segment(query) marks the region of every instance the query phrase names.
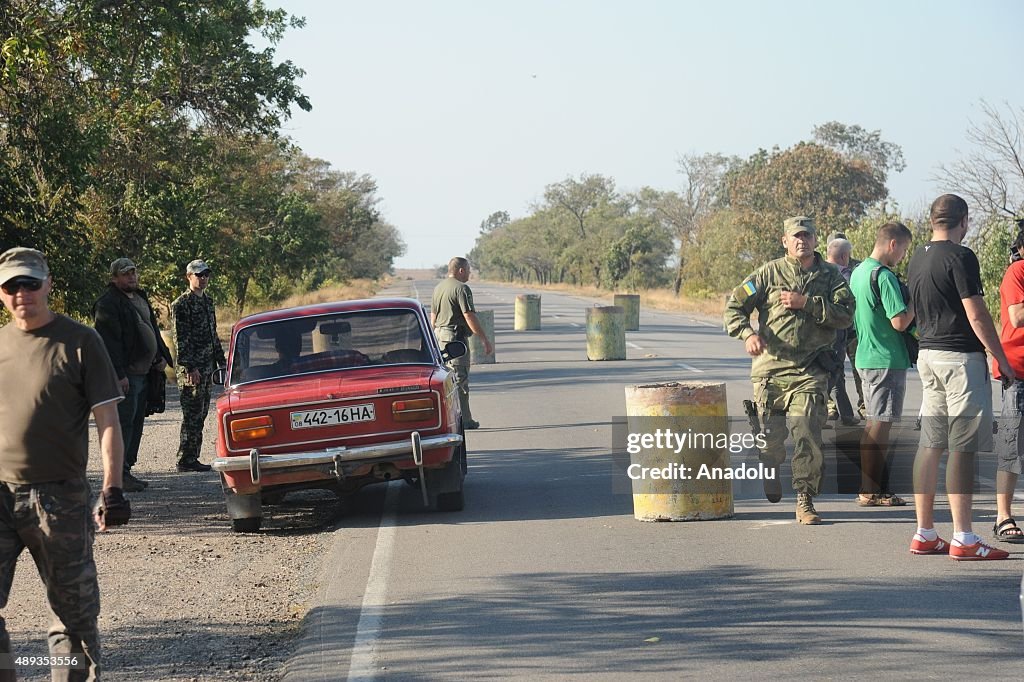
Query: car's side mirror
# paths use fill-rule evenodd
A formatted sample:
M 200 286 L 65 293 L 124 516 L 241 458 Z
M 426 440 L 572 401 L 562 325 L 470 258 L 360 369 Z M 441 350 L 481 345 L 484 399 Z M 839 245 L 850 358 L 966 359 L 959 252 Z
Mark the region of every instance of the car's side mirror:
M 226 383 L 226 368 L 222 367 L 218 367 L 214 372 L 212 376 L 212 382 L 217 385 L 222 386 Z
M 442 358 L 447 362 L 463 356 L 468 352 L 468 347 L 466 343 L 461 341 L 451 341 L 446 343 L 442 351 Z

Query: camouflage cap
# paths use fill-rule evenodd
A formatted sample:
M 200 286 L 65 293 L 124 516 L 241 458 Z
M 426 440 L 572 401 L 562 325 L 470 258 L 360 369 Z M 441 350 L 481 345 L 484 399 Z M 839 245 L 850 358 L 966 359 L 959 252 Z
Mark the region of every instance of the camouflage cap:
M 125 257 L 120 257 L 111 262 L 110 273 L 113 276 L 117 276 L 133 270 L 137 270 L 137 268 L 133 261 Z
M 212 270 L 202 259 L 196 259 L 189 263 L 186 268 L 186 274 L 198 274 Z
M 49 276 L 49 269 L 44 255 L 39 250 L 23 247 L 14 247 L 0 254 L 0 283 L 5 283 L 14 278 L 19 276 L 42 280 Z
M 794 235 L 801 232 L 807 232 L 812 235 L 816 235 L 816 231 L 813 219 L 806 216 L 797 216 L 788 218 L 784 222 L 784 233 L 788 236 Z

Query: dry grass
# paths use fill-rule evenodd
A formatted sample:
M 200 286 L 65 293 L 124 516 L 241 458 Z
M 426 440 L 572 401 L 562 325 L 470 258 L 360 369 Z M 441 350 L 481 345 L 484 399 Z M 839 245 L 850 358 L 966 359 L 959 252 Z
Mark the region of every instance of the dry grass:
M 639 293 L 642 307 L 653 309 L 704 315 L 721 319 L 725 306 L 726 294 L 711 298 L 694 298 L 681 295 L 677 298 L 671 289 L 651 289 L 638 292 L 617 291 L 612 292 L 592 286 L 575 286 L 564 283 L 541 285 L 531 283 L 529 287 L 594 298 L 607 299 L 610 305 L 614 293 Z

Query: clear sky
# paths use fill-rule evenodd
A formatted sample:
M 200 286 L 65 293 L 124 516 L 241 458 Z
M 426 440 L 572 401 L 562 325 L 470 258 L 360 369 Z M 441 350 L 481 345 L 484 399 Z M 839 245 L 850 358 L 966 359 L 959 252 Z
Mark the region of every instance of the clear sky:
M 523 217 L 549 184 L 586 172 L 611 176 L 623 192 L 649 186 L 663 190 L 680 188 L 677 159 L 681 154 L 713 152 L 746 157 L 760 148 L 785 147 L 810 137 L 813 126 L 833 120 L 882 132 L 883 139 L 902 145 L 908 168 L 888 181 L 892 195 L 907 212 L 919 210 L 945 189 L 932 180 L 938 166 L 969 146 L 965 136 L 970 120 L 980 120 L 979 99 L 1020 108 L 1024 102 L 1024 2 L 1013 0 L 764 1 L 604 0 L 266 0 L 308 21 L 306 27 L 289 31 L 278 48 L 278 58 L 291 60 L 307 72 L 300 84 L 313 103 L 313 112 L 296 111 L 284 130 L 309 155 L 328 160 L 337 170 L 371 174 L 377 181 L 383 216 L 400 230 L 409 248 L 397 267 L 429 267 L 470 251 L 482 220 L 498 209 Z

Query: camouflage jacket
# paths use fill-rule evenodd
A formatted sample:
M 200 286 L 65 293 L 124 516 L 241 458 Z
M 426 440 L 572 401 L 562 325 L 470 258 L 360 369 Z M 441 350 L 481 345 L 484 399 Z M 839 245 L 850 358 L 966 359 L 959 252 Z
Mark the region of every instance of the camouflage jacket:
M 216 317 L 212 299 L 207 295 L 197 295 L 189 291 L 179 296 L 171 305 L 175 343 L 177 351 L 177 366 L 185 372 L 195 369 L 205 372 L 216 366 L 226 365 L 225 355 L 216 331 Z
M 768 376 L 781 370 L 807 368 L 822 350 L 830 349 L 835 340 L 836 330 L 848 328 L 852 324 L 855 302 L 848 285 L 837 268 L 815 253 L 814 263 L 809 270 L 803 270 L 797 260 L 787 256 L 770 261 L 751 274 L 730 294 L 724 316 L 725 331 L 731 336 L 744 340 L 754 333 L 750 318 L 753 311 L 758 310 L 758 332 L 764 341 L 767 350 L 752 360 L 751 377 Z M 810 298 L 803 310 L 789 310 L 781 304 L 781 293 L 788 290 L 802 293 Z

